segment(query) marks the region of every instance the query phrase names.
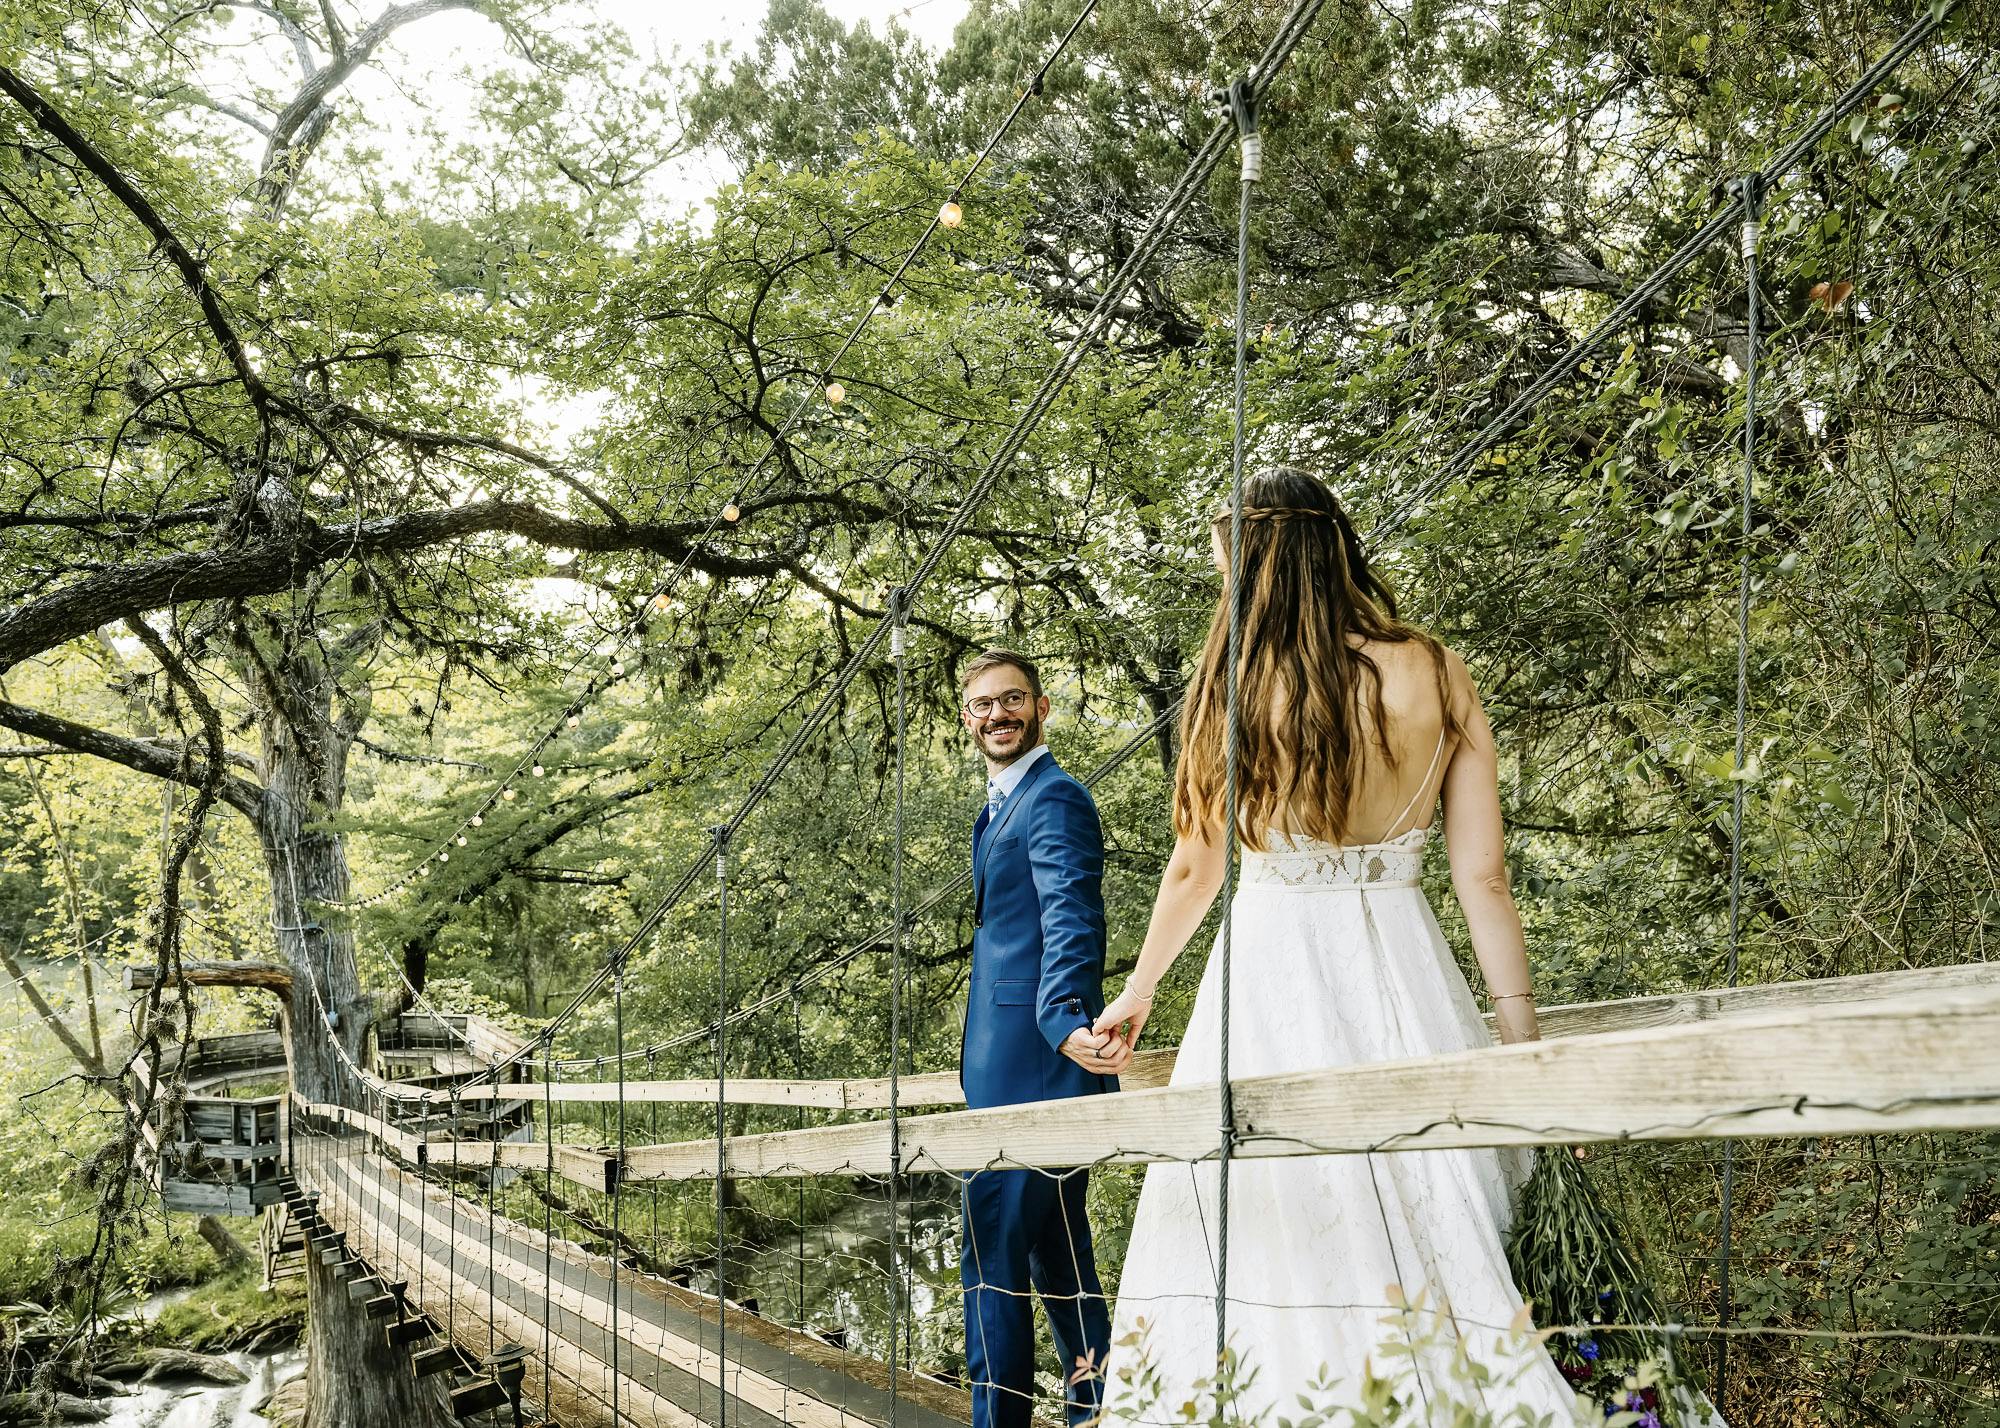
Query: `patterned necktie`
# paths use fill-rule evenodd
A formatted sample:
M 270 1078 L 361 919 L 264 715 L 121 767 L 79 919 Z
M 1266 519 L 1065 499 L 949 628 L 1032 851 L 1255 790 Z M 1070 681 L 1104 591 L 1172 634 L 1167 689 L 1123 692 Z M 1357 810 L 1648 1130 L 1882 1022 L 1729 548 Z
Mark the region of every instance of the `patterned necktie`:
M 996 782 L 989 780 L 986 805 L 988 817 L 989 828 L 997 821 L 1006 796 Z

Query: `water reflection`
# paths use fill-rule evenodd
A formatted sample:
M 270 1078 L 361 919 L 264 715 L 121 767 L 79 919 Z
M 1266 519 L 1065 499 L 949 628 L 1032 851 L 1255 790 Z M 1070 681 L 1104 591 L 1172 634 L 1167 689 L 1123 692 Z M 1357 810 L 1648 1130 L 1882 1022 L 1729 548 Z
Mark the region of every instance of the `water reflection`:
M 755 1300 L 763 1317 L 824 1335 L 853 1350 L 879 1358 L 887 1355 L 891 1324 L 890 1203 L 884 1194 L 857 1194 L 845 1199 L 828 1218 L 766 1244 L 733 1244 L 727 1257 L 728 1291 L 733 1301 Z M 959 1283 L 959 1220 L 957 1199 L 932 1193 L 904 1199 L 898 1208 L 899 1257 L 906 1284 L 908 1315 L 899 1359 L 926 1369 L 956 1373 L 963 1369 L 962 1307 Z M 713 1272 L 695 1278 L 695 1287 L 714 1292 Z

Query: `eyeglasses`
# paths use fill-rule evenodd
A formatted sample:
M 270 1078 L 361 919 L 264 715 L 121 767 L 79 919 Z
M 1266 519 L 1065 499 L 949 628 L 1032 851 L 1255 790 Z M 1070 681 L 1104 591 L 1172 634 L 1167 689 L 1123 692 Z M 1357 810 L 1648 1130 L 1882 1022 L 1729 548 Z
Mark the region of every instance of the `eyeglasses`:
M 1007 691 L 998 696 L 981 696 L 966 701 L 963 706 L 965 712 L 975 718 L 983 718 L 992 713 L 996 705 L 1007 713 L 1016 713 L 1026 707 L 1032 697 L 1029 691 L 1016 688 Z

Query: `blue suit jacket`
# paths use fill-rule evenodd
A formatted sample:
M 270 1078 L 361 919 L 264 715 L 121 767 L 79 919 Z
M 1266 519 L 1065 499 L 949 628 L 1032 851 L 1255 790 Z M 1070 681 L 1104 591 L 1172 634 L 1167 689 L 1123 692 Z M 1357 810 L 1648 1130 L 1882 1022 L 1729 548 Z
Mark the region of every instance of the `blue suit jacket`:
M 977 1108 L 1116 1091 L 1117 1078 L 1089 1073 L 1055 1049 L 1077 1028 L 1090 1025 L 1105 1006 L 1102 985 L 1107 935 L 1101 888 L 1104 857 L 1100 821 L 1089 791 L 1056 765 L 1052 756 L 1042 756 L 1004 803 L 993 827 L 982 809 L 973 831 L 975 933 L 961 1069 L 968 1106 Z

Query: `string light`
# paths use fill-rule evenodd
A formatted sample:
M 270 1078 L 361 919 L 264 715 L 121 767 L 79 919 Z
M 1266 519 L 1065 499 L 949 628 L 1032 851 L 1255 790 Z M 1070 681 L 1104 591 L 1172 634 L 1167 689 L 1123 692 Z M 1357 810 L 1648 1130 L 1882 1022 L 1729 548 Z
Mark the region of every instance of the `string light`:
M 956 201 L 948 201 L 941 206 L 938 216 L 939 224 L 948 229 L 957 229 L 963 221 L 963 210 Z
M 572 714 L 567 717 L 565 722 L 568 729 L 574 730 L 579 726 L 580 722 L 579 716 Z
M 533 777 L 540 778 L 545 775 L 545 769 L 542 764 L 537 763 L 532 766 L 531 772 Z
M 741 515 L 740 507 L 733 501 L 726 504 L 722 512 L 722 517 L 724 521 L 732 524 L 738 521 Z
M 466 836 L 462 833 L 456 836 L 456 844 L 461 847 L 467 846 L 468 840 Z
M 510 786 L 501 789 L 501 798 L 505 801 L 511 802 L 515 800 L 517 796 L 516 790 Z
M 847 393 L 844 385 L 837 381 L 829 381 L 825 388 L 825 395 L 829 404 L 837 406 L 845 400 Z
M 618 660 L 613 662 L 610 668 L 610 672 L 613 677 L 623 677 L 626 671 L 626 666 L 622 660 Z
M 470 820 L 470 826 L 475 827 L 483 826 L 483 813 L 475 813 Z

